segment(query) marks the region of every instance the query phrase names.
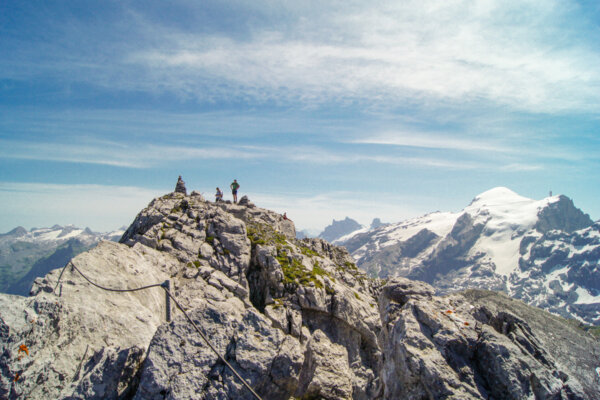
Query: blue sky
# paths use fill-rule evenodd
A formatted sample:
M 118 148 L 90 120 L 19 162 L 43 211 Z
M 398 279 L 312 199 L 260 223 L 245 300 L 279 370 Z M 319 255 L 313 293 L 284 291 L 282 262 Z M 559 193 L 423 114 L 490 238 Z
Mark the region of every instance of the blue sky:
M 299 228 L 320 230 L 332 220 L 349 216 L 367 225 L 374 216 L 392 222 L 438 210 L 460 210 L 476 195 L 495 186 L 506 186 L 524 196 L 540 199 L 551 190 L 568 196 L 595 220 L 600 218 L 599 152 L 600 147 L 600 2 L 567 0 L 471 1 L 466 0 L 381 2 L 175 1 L 4 1 L 0 7 L 0 233 L 21 225 L 27 228 L 69 223 L 104 231 L 127 225 L 152 198 L 173 190 L 177 176 L 182 174 L 189 190 L 199 190 L 212 200 L 215 187 L 227 188 L 234 177 L 241 183 L 240 194 L 247 194 L 257 205 L 288 213 Z

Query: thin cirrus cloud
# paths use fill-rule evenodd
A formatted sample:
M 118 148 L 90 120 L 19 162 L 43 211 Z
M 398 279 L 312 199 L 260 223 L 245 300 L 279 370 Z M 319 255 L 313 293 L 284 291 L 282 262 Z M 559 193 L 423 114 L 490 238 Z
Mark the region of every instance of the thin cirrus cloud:
M 226 159 L 237 158 L 247 159 L 260 157 L 256 152 L 220 147 L 196 147 L 145 145 L 138 146 L 109 142 L 99 142 L 77 144 L 37 143 L 0 140 L 2 147 L 0 153 L 1 157 L 10 158 L 76 163 L 97 164 L 129 168 L 152 168 L 160 165 L 165 162 L 177 161 L 191 159 Z
M 466 7 L 464 2 L 456 1 L 445 7 L 425 6 L 412 8 L 404 5 L 376 11 L 352 8 L 348 11 L 330 12 L 320 19 L 320 26 L 299 25 L 295 36 L 256 27 L 248 40 L 237 40 L 222 33 L 209 35 L 173 34 L 167 36 L 161 46 L 147 47 L 126 57 L 126 62 L 142 67 L 153 76 L 163 90 L 182 91 L 200 96 L 235 97 L 244 95 L 261 100 L 277 99 L 287 101 L 322 102 L 354 98 L 382 105 L 399 104 L 408 99 L 422 103 L 460 101 L 476 104 L 482 101 L 508 106 L 514 109 L 538 112 L 555 112 L 576 109 L 593 111 L 600 103 L 600 96 L 595 88 L 600 82 L 600 73 L 595 67 L 600 60 L 589 44 L 567 45 L 564 38 L 573 34 L 574 28 L 552 24 L 566 11 L 556 2 L 527 2 L 521 5 L 511 2 L 485 7 Z M 536 17 L 515 27 L 510 12 L 516 10 Z M 325 26 L 331 26 L 339 40 L 329 40 Z
M 595 27 L 583 18 L 576 2 L 565 0 L 482 2 L 455 0 L 443 2 L 404 1 L 375 7 L 363 2 L 349 2 L 342 7 L 316 3 L 309 6 L 281 5 L 258 1 L 243 9 L 224 7 L 222 12 L 233 13 L 232 19 L 244 21 L 244 35 L 224 25 L 217 29 L 207 20 L 206 29 L 182 28 L 161 16 L 148 16 L 143 9 L 128 10 L 129 20 L 112 21 L 115 33 L 103 25 L 65 24 L 51 40 L 25 49 L 12 42 L 12 58 L 0 61 L 0 73 L 4 78 L 22 79 L 48 77 L 68 82 L 83 82 L 111 91 L 140 91 L 146 93 L 175 93 L 185 98 L 214 103 L 224 100 L 234 100 L 253 104 L 274 101 L 301 107 L 331 102 L 342 105 L 358 101 L 375 108 L 398 107 L 408 103 L 431 107 L 450 103 L 476 107 L 482 103 L 507 107 L 512 110 L 539 112 L 596 111 L 600 105 L 600 60 L 594 39 Z M 241 17 L 246 8 L 266 17 L 255 20 Z M 116 41 L 120 31 L 126 32 L 131 41 Z M 197 5 L 186 4 L 192 14 Z M 108 37 L 104 40 L 89 41 L 93 37 Z M 65 50 L 63 42 L 73 43 Z
M 395 146 L 416 147 L 434 149 L 447 149 L 467 151 L 492 151 L 496 152 L 509 153 L 515 150 L 511 148 L 497 143 L 492 143 L 481 140 L 475 140 L 453 137 L 449 134 L 447 135 L 436 134 L 438 135 L 420 132 L 406 133 L 408 132 L 383 132 L 385 133 L 376 134 L 364 137 L 352 139 L 348 143 L 365 144 L 390 145 Z
M 147 169 L 154 168 L 170 162 L 180 162 L 184 160 L 213 159 L 267 159 L 279 162 L 287 162 L 316 165 L 325 165 L 369 163 L 396 165 L 407 165 L 420 167 L 460 169 L 480 169 L 493 166 L 478 162 L 427 157 L 376 155 L 362 154 L 360 150 L 352 151 L 331 150 L 316 146 L 273 146 L 241 145 L 233 147 L 196 147 L 145 145 L 133 145 L 104 141 L 76 144 L 64 144 L 44 142 L 24 142 L 0 140 L 0 156 L 8 158 L 74 163 L 96 164 L 126 168 Z

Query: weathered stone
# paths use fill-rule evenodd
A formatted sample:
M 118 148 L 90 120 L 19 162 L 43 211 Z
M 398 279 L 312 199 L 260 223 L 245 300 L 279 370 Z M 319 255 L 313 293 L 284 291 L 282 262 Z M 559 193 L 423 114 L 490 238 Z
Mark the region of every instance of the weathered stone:
M 136 217 L 119 244 L 104 243 L 72 260 L 93 281 L 111 288 L 134 288 L 170 279 L 170 293 L 215 347 L 264 399 L 313 398 L 341 399 L 502 398 L 598 398 L 600 393 L 594 379 L 595 359 L 588 349 L 596 348 L 597 341 L 569 324 L 552 321 L 546 325 L 551 332 L 570 332 L 554 341 L 544 329 L 543 318 L 524 309 L 470 293 L 446 298 L 435 297 L 429 285 L 404 279 L 393 279 L 383 286 L 381 281 L 371 280 L 357 269 L 347 251 L 319 239 L 295 240 L 293 223 L 277 213 L 255 207 L 207 202 L 195 196 L 172 193 L 154 200 Z M 218 358 L 175 305 L 171 308 L 172 322 L 166 323 L 165 292 L 157 287 L 126 293 L 107 292 L 90 284 L 72 268 L 66 268 L 56 294 L 51 294 L 60 273 L 59 269 L 36 281 L 30 298 L 0 296 L 0 398 L 121 398 L 156 399 L 227 398 L 252 399 L 252 395 Z M 29 354 L 18 351 L 26 343 Z
M 307 346 L 307 353 L 300 380 L 300 386 L 297 394 L 308 398 L 335 399 L 348 399 L 352 398 L 352 374 L 348 365 L 348 355 L 347 351 L 343 346 L 332 343 L 322 331 L 316 330 L 313 334 Z
M 468 399 L 491 398 L 497 399 L 560 398 L 579 399 L 588 398 L 580 382 L 574 379 L 563 379 L 569 375 L 562 367 L 562 360 L 554 360 L 535 337 L 544 333 L 533 331 L 524 320 L 512 319 L 512 325 L 496 324 L 493 316 L 496 311 L 485 306 L 475 307 L 459 295 L 448 298 L 431 297 L 428 290 L 414 289 L 407 279 L 390 281 L 381 291 L 380 308 L 383 324 L 380 339 L 385 357 L 383 372 L 384 398 L 445 398 Z M 408 289 L 397 297 L 399 286 Z M 490 296 L 499 296 L 490 292 Z

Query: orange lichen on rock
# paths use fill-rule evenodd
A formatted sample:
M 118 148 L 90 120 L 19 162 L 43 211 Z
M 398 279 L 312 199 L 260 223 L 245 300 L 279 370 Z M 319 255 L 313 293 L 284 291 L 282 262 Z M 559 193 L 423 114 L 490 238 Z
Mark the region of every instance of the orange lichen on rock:
M 23 344 L 19 346 L 19 350 L 18 353 L 25 352 L 28 356 L 29 354 L 28 347 L 24 344 Z

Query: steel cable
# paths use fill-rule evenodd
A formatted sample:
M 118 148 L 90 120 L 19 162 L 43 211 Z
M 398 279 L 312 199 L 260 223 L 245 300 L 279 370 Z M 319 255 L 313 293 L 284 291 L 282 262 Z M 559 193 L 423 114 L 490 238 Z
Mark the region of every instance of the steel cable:
M 100 289 L 112 292 L 133 292 L 148 289 L 154 287 L 161 287 L 165 292 L 174 302 L 179 310 L 183 313 L 187 320 L 213 352 L 217 355 L 218 359 L 226 365 L 239 380 L 252 394 L 257 400 L 262 400 L 260 396 L 256 393 L 246 381 L 233 367 L 224 357 L 222 357 L 216 349 L 202 332 L 175 298 L 170 292 L 164 283 L 154 284 L 132 289 L 117 289 L 105 287 L 94 282 L 79 270 L 71 260 L 62 270 L 55 287 L 53 291 L 54 292 L 58 286 L 62 277 L 64 271 L 69 265 L 81 275 L 87 282 Z

